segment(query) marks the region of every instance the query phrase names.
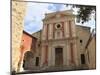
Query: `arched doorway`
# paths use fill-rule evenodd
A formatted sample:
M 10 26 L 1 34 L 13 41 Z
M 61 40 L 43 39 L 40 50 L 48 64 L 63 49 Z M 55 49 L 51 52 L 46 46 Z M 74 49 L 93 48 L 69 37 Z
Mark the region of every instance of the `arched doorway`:
M 62 66 L 63 64 L 63 48 L 59 47 L 55 48 L 55 65 L 58 66 Z
M 33 62 L 32 61 L 34 57 L 33 53 L 30 51 L 26 51 L 24 55 L 23 64 L 23 69 L 26 70 L 30 70 L 31 68 L 30 67 L 32 66 Z

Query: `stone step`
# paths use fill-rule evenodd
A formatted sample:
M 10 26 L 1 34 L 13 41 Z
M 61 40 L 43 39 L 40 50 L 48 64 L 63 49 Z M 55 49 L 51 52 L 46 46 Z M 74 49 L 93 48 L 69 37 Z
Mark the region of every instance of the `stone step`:
M 48 67 L 43 70 L 48 71 L 64 71 L 77 70 L 87 70 L 89 68 L 86 66 L 77 66 L 79 67 L 73 66 L 68 66 L 70 67 L 66 66 L 50 66 L 52 67 Z
M 49 66 L 44 66 L 42 67 L 38 67 L 31 70 L 24 70 L 24 71 L 19 73 L 19 74 L 24 73 L 37 73 L 46 72 L 50 72 L 63 71 L 68 71 L 81 70 L 86 70 L 90 69 L 86 66 L 76 66 L 78 67 L 74 66 L 53 66 L 47 67 Z

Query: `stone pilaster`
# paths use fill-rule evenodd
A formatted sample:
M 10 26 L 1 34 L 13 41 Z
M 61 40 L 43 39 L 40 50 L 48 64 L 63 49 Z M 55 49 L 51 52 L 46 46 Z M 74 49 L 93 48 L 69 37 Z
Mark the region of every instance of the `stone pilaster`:
M 48 39 L 52 39 L 53 37 L 53 26 L 54 25 L 50 24 L 49 25 L 48 31 L 49 29 L 48 37 L 49 35 Z
M 67 46 L 64 45 L 63 50 L 63 65 L 67 66 L 65 65 L 67 65 L 67 60 L 68 62 L 67 57 L 67 53 L 68 55 L 67 50 Z
M 72 36 L 75 37 L 76 37 L 76 30 L 75 23 L 72 19 L 71 23 L 72 27 L 71 25 L 72 32 Z
M 64 34 L 67 39 L 69 36 L 69 28 L 68 21 L 65 21 L 64 24 L 64 30 L 65 34 Z
M 43 25 L 42 36 L 42 40 L 46 40 L 46 31 L 47 25 Z
M 43 66 L 43 64 L 45 60 L 45 56 L 44 52 L 45 54 L 45 49 L 44 45 L 42 45 L 41 50 L 41 61 L 40 66 Z
M 68 42 L 67 45 L 67 54 L 66 52 L 67 58 L 67 65 L 70 65 L 71 61 L 71 58 L 70 53 L 71 55 L 70 50 L 70 46 Z
M 78 66 L 79 64 L 78 56 L 78 52 L 76 43 L 76 39 L 75 42 L 73 46 L 74 50 L 73 49 L 74 57 L 75 65 Z
M 51 59 L 52 56 L 52 52 L 51 54 L 52 50 L 52 48 L 53 47 L 49 46 L 48 51 L 48 66 L 52 66 L 52 57 Z
M 51 62 L 52 60 L 51 65 L 54 66 L 55 64 L 55 47 L 52 47 L 51 52 L 52 53 L 51 56 L 52 59 Z

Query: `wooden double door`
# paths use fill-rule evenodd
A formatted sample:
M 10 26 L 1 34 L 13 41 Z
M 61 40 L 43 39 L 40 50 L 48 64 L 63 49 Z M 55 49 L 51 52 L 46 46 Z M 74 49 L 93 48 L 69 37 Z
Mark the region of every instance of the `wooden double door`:
M 55 48 L 55 66 L 62 66 L 63 64 L 63 48 Z

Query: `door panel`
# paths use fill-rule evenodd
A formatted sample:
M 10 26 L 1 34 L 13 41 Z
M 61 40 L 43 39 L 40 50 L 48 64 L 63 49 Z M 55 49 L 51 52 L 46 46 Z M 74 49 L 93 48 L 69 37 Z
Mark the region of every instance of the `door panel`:
M 55 64 L 56 66 L 60 66 L 63 65 L 63 49 L 61 48 L 55 48 Z

